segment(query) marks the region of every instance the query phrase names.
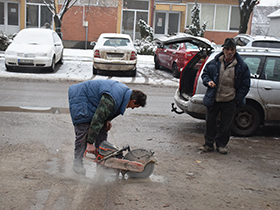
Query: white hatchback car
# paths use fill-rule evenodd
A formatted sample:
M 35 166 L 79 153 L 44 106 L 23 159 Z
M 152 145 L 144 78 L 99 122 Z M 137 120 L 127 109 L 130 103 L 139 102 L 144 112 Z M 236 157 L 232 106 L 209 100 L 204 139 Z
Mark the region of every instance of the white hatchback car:
M 137 52 L 132 41 L 130 36 L 126 34 L 108 33 L 102 33 L 98 39 L 93 49 L 93 74 L 106 74 L 123 75 L 129 73 L 132 77 L 136 76 Z
M 50 29 L 36 28 L 30 28 L 26 29 L 23 29 L 17 34 L 12 42 L 8 47 L 5 52 L 5 65 L 7 70 L 11 70 L 17 67 L 38 68 L 48 68 L 52 71 L 56 70 L 55 69 L 55 64 L 58 62 L 62 62 L 63 56 L 63 51 L 64 47 L 60 38 L 55 31 Z

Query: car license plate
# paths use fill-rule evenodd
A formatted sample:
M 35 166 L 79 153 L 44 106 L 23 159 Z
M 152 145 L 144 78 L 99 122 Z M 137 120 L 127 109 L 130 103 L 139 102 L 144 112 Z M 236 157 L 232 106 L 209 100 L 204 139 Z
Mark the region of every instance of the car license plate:
M 18 58 L 18 63 L 33 63 L 33 60 L 19 59 Z

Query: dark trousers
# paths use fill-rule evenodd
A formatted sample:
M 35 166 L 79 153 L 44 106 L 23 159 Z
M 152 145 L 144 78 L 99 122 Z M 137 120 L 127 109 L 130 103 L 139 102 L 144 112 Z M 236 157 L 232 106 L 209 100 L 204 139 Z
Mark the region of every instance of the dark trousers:
M 215 102 L 213 106 L 211 108 L 207 108 L 206 117 L 205 138 L 205 144 L 209 146 L 213 146 L 215 142 L 217 147 L 225 147 L 229 141 L 230 135 L 230 131 L 233 120 L 234 114 L 236 109 L 236 105 L 235 101 L 232 101 L 228 102 Z M 220 120 L 218 125 L 217 127 L 217 122 L 219 114 L 220 114 Z
M 90 125 L 90 123 L 83 123 L 75 125 L 75 133 L 76 137 L 75 141 L 74 158 L 74 163 L 81 164 L 82 164 L 83 160 L 84 153 L 87 147 L 87 138 L 88 132 Z M 95 141 L 95 147 L 98 148 L 101 142 L 105 140 L 107 140 L 107 132 L 104 127 L 102 127 Z

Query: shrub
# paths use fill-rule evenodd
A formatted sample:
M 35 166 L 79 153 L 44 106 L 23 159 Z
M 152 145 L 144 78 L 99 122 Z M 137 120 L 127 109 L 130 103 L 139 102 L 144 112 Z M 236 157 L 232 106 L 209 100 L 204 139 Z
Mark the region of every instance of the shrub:
M 5 51 L 11 42 L 14 36 L 15 35 L 7 35 L 5 32 L 1 31 L 0 32 L 0 51 Z
M 156 44 L 153 40 L 153 30 L 144 20 L 140 19 L 138 23 L 140 30 L 141 39 L 140 40 L 138 39 L 135 40 L 136 50 L 137 48 L 137 53 L 143 55 L 154 55 L 154 53 L 156 49 Z

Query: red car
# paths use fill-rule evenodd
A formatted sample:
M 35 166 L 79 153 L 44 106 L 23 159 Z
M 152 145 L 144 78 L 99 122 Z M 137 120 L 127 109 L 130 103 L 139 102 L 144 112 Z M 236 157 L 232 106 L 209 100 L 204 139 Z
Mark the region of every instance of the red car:
M 163 39 L 157 39 L 156 42 L 158 42 L 157 50 L 156 51 L 154 57 L 155 69 L 160 69 L 161 66 L 166 68 L 172 70 L 173 74 L 174 77 L 179 78 L 180 76 L 181 71 L 188 61 L 199 51 L 198 47 L 190 43 L 178 43 L 167 45 L 162 45 L 161 42 L 162 40 L 166 40 L 165 36 Z M 167 39 L 171 39 L 174 37 L 169 37 Z

